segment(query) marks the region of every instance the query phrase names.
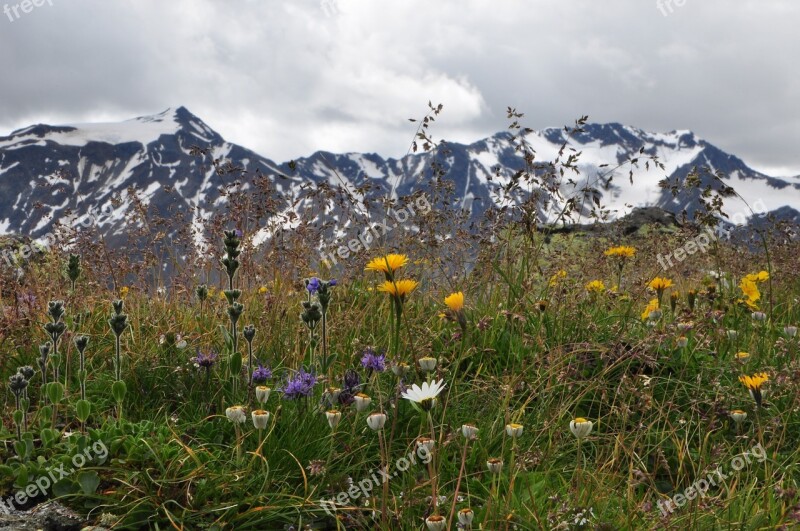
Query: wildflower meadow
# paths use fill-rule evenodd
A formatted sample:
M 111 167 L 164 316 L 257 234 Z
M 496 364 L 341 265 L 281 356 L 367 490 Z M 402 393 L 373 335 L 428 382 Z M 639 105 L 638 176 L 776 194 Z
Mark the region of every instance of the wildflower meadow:
M 556 232 L 535 221 L 535 202 L 510 202 L 509 211 L 473 231 L 447 200 L 447 186 L 434 182 L 424 193 L 433 208 L 367 247 L 336 260 L 320 261 L 318 245 L 305 233 L 258 247 L 248 223 L 250 192 L 230 191 L 227 215 L 206 227 L 207 251 L 162 274 L 161 262 L 180 259 L 167 253 L 137 257 L 88 241 L 53 246 L 24 264 L 23 274 L 3 273 L 0 371 L 4 384 L 0 435 L 0 498 L 6 510 L 23 511 L 54 498 L 100 529 L 298 530 L 591 529 L 789 529 L 800 525 L 800 448 L 797 241 L 776 225 L 744 233 L 737 239 L 719 240 L 666 270 L 658 259 L 707 229 L 712 216 L 674 227 L 607 222 L 597 231 Z M 542 173 L 531 166 L 524 175 L 558 195 L 565 172 Z M 151 248 L 171 249 L 154 227 Z M 704 201 L 712 192 L 698 196 L 705 213 L 719 205 Z

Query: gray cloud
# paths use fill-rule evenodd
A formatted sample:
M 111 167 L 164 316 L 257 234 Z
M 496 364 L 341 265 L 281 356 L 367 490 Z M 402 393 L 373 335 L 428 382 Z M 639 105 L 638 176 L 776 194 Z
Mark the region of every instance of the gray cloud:
M 438 138 L 470 142 L 505 128 L 507 105 L 526 113 L 525 125 L 536 128 L 565 125 L 584 113 L 596 122 L 616 121 L 655 131 L 690 129 L 757 168 L 776 174 L 799 174 L 800 108 L 795 102 L 800 80 L 794 57 L 800 41 L 793 24 L 800 19 L 800 4 L 793 0 L 683 0 L 533 1 L 307 0 L 278 1 L 148 0 L 49 0 L 12 21 L 0 12 L 0 45 L 3 70 L 0 83 L 0 134 L 35 122 L 60 123 L 121 120 L 160 111 L 169 106 L 185 105 L 225 137 L 279 161 L 324 149 L 334 151 L 373 151 L 396 157 L 407 152 L 415 128 L 406 119 L 423 115 L 429 100 L 446 106 L 433 131 Z

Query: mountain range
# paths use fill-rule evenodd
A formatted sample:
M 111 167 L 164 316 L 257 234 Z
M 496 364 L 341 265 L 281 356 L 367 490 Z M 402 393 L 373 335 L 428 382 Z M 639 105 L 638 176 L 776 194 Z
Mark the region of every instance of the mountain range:
M 435 151 L 412 153 L 398 159 L 359 153 L 336 154 L 320 151 L 294 161 L 276 162 L 243 147 L 228 142 L 183 106 L 122 122 L 63 125 L 34 124 L 0 138 L 0 233 L 42 238 L 58 224 L 95 226 L 110 243 L 118 240 L 131 230 L 133 201 L 130 195 L 135 189 L 142 203 L 169 218 L 180 212 L 197 227 L 226 204 L 227 196 L 219 191 L 231 180 L 232 169 L 268 179 L 276 196 L 274 214 L 281 217 L 283 229 L 296 226 L 304 213 L 303 190 L 326 186 L 345 191 L 347 196 L 365 210 L 389 193 L 399 197 L 419 189 L 432 175 L 431 163 L 435 161 L 441 178 L 453 182 L 454 200 L 476 217 L 504 201 L 502 191 L 524 165 L 510 132 L 501 132 L 471 144 L 443 143 Z M 733 187 L 749 206 L 736 197 L 726 199 L 726 211 L 742 220 L 769 212 L 782 219 L 800 220 L 800 177 L 766 176 L 687 130 L 655 133 L 615 123 L 588 124 L 575 135 L 560 127 L 526 132 L 523 137 L 540 162 L 556 159 L 562 146 L 577 157 L 575 183 L 562 193 L 591 187 L 613 219 L 642 206 L 656 206 L 675 213 L 693 210 L 694 196 L 685 190 L 674 196 L 662 182 L 683 182 L 694 167 L 708 167 L 707 184 L 715 180 L 708 176 L 718 171 L 723 184 Z M 312 212 L 313 222 L 328 222 L 339 237 L 351 230 L 333 202 L 327 208 Z M 539 211 L 542 221 L 552 221 L 561 204 L 552 194 L 550 208 Z M 656 155 L 663 166 L 645 167 L 645 159 Z M 262 226 L 256 240 L 271 238 L 271 231 Z M 642 160 L 634 168 L 624 164 L 634 157 Z M 242 179 L 241 187 L 253 186 L 249 179 Z

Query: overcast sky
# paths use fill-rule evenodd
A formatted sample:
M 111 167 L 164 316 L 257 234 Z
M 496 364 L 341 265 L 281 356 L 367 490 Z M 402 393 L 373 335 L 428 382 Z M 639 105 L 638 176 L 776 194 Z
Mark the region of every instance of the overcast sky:
M 432 133 L 438 138 L 469 143 L 506 128 L 508 105 L 526 114 L 524 125 L 535 128 L 566 125 L 585 113 L 595 122 L 620 122 L 653 131 L 689 129 L 756 168 L 773 174 L 800 174 L 800 30 L 800 0 L 568 0 L 531 1 L 313 0 L 270 1 L 174 0 L 35 0 L 42 5 L 24 13 L 19 0 L 0 1 L 10 9 L 0 15 L 0 135 L 33 123 L 119 121 L 183 104 L 226 138 L 280 162 L 319 150 L 373 152 L 399 157 L 407 152 L 415 128 L 406 119 L 425 115 L 428 100 L 445 106 Z

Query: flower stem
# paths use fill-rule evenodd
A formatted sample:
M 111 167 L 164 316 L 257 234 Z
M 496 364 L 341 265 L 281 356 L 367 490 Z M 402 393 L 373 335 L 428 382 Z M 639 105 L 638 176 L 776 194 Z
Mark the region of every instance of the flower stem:
M 469 439 L 465 439 L 462 455 L 458 478 L 453 496 L 453 500 L 451 506 L 451 510 L 447 521 L 449 526 L 453 520 L 455 513 L 456 505 L 459 493 L 460 485 L 464 474 L 465 468 L 465 464 Z

